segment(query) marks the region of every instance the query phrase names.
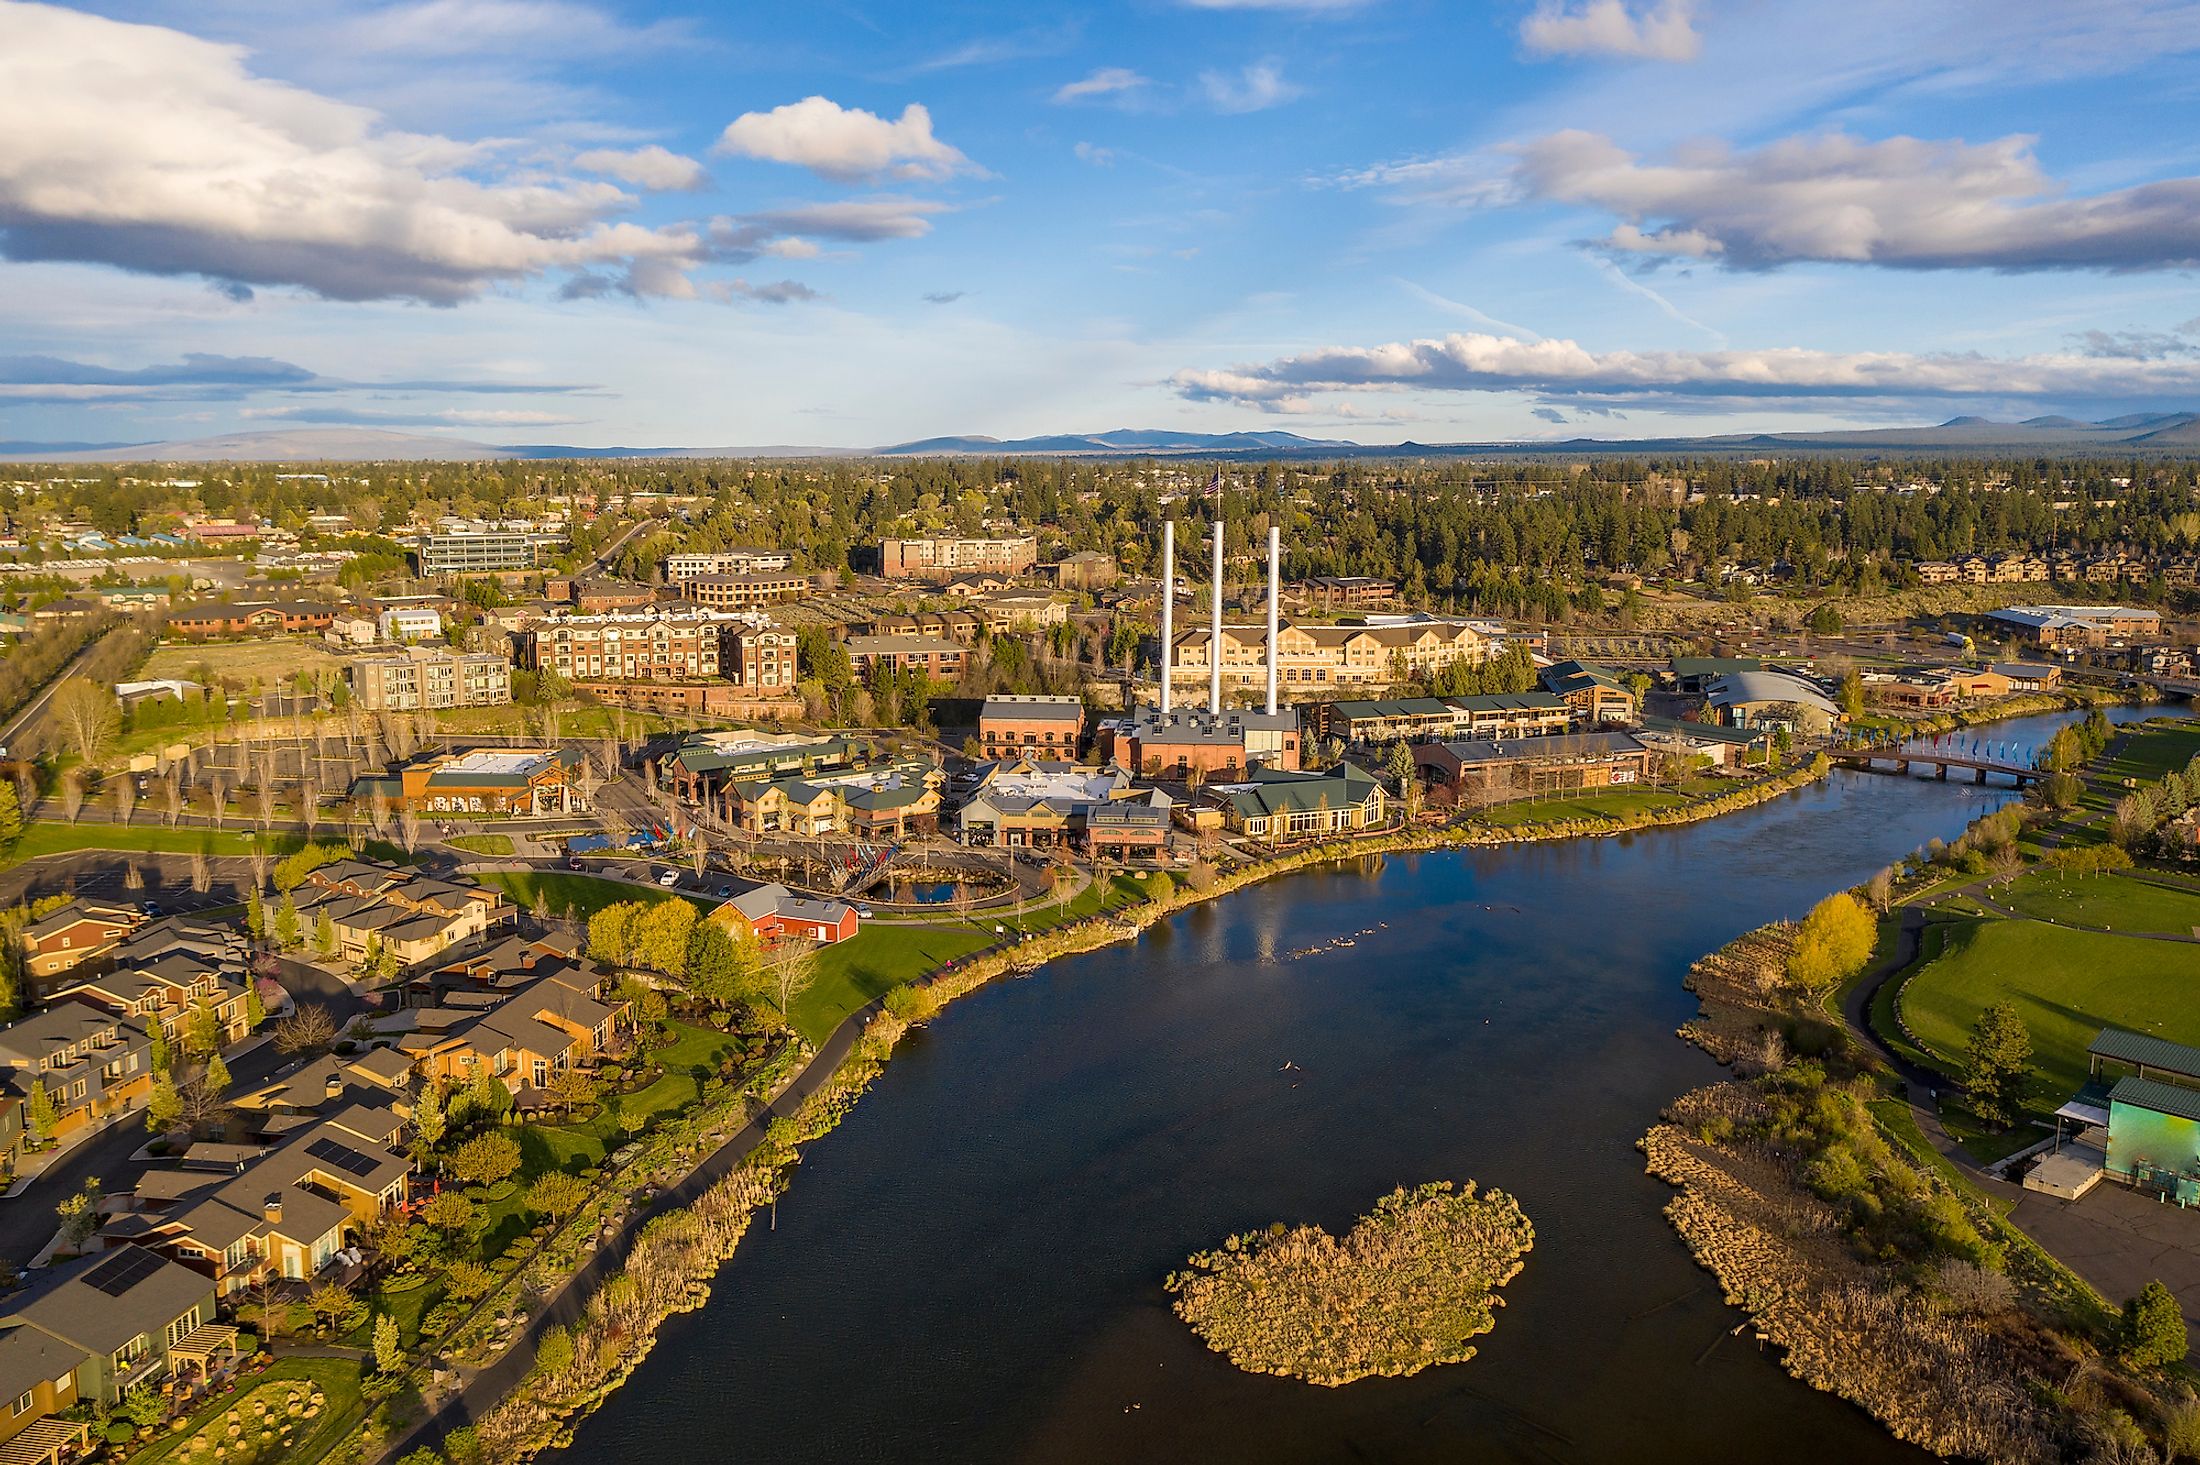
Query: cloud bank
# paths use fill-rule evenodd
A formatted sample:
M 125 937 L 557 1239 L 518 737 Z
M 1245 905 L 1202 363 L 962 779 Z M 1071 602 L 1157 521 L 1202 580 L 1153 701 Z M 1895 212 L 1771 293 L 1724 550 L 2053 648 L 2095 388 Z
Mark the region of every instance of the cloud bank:
M 1700 54 L 1701 42 L 1694 26 L 1693 0 L 1655 0 L 1637 13 L 1622 0 L 1587 0 L 1571 5 L 1562 0 L 1541 0 L 1535 11 L 1520 23 L 1521 42 L 1533 53 L 1555 56 L 1606 56 L 1688 62 Z

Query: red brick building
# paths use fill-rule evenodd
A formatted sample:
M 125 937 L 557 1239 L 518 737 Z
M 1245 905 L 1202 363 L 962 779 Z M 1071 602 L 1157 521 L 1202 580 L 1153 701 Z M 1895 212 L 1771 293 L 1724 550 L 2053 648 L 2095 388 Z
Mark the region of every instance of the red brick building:
M 980 713 L 978 736 L 983 756 L 990 759 L 1023 756 L 1074 761 L 1081 738 L 1084 710 L 1081 698 L 1072 696 L 998 695 L 986 698 Z

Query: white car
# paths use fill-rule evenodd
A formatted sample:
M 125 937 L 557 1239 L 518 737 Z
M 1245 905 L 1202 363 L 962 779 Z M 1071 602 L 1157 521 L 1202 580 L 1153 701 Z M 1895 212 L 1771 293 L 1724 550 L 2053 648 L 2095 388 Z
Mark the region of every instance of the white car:
M 657 876 L 657 884 L 662 887 L 671 888 L 676 886 L 678 881 L 678 873 L 673 870 L 666 870 Z

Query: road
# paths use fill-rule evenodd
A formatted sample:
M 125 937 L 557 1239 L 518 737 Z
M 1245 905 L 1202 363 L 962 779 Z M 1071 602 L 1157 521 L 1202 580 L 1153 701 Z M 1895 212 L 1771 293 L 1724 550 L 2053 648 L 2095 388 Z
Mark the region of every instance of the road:
M 140 1110 L 70 1150 L 20 1194 L 0 1203 L 0 1258 L 19 1267 L 28 1263 L 59 1228 L 54 1206 L 81 1189 L 87 1179 L 97 1177 L 106 1193 L 125 1191 L 148 1166 L 129 1157 L 149 1139 Z M 341 1027 L 365 1007 L 359 996 L 338 978 L 302 963 L 286 963 L 281 982 L 295 1001 L 328 1006 Z M 266 1083 L 280 1073 L 300 1065 L 304 1060 L 279 1053 L 271 1042 L 237 1056 L 230 1064 L 235 1089 L 248 1089 Z
M 636 535 L 661 524 L 662 520 L 653 517 L 639 520 L 613 541 L 602 549 L 586 566 L 575 572 L 575 579 L 602 573 L 609 562 Z
M 25 735 L 43 713 L 57 691 L 106 638 L 104 633 L 93 637 L 0 732 L 0 748 L 6 748 L 10 756 L 21 757 L 29 751 L 23 741 Z

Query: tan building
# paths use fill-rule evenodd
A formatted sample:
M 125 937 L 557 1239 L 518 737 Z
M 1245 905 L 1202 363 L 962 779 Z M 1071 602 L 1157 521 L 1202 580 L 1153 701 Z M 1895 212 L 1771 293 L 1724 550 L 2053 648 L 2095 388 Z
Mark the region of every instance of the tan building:
M 399 652 L 357 658 L 346 665 L 345 675 L 354 697 L 365 710 L 412 710 L 502 705 L 511 702 L 510 663 L 502 654 L 458 652 L 436 647 L 413 647 Z
M 745 574 L 717 574 L 686 577 L 677 582 L 683 598 L 696 604 L 723 610 L 744 610 L 770 604 L 801 599 L 810 592 L 811 584 L 808 576 L 789 572 L 760 572 Z
M 888 579 L 945 580 L 964 573 L 988 573 L 1012 577 L 1027 573 L 1037 564 L 1037 540 L 1032 536 L 1001 539 L 942 537 L 923 539 L 888 539 L 883 541 L 881 574 Z
M 722 678 L 769 695 L 791 690 L 795 681 L 795 635 L 761 616 L 689 605 L 593 615 L 555 615 L 522 634 L 521 655 L 526 665 L 537 670 L 551 669 L 573 681 L 594 679 L 676 681 Z
M 706 575 L 750 575 L 788 571 L 792 566 L 792 557 L 785 552 L 753 547 L 736 547 L 721 551 L 673 554 L 667 557 L 665 564 L 666 579 L 675 583 Z
M 1495 653 L 1494 643 L 1478 627 L 1459 621 L 1415 620 L 1391 624 L 1333 625 L 1286 621 L 1280 625 L 1277 640 L 1277 676 L 1281 694 L 1289 701 L 1337 689 L 1383 687 L 1460 664 L 1479 665 Z M 1268 672 L 1264 626 L 1224 626 L 1222 634 L 1222 678 L 1225 690 L 1264 686 Z M 1210 628 L 1198 628 L 1176 636 L 1172 658 L 1172 685 L 1196 690 L 1209 684 L 1214 636 Z
M 146 919 L 138 912 L 122 905 L 79 899 L 35 921 L 23 930 L 22 940 L 26 956 L 26 968 L 35 990 L 42 995 L 58 976 L 81 966 L 101 964 L 123 939 Z
M 884 664 L 889 671 L 920 670 L 933 677 L 950 678 L 961 674 L 967 655 L 967 648 L 955 641 L 918 635 L 850 636 L 846 646 L 854 675 L 866 678 L 874 665 Z

